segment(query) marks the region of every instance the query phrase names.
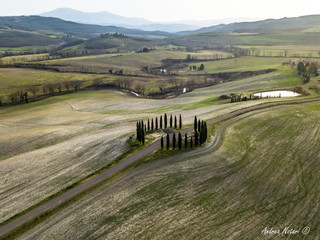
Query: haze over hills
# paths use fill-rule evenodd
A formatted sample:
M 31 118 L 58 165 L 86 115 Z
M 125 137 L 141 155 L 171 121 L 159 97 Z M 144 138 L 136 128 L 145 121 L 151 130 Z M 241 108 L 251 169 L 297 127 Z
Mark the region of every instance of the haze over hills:
M 48 12 L 40 14 L 40 16 L 49 17 L 54 17 L 69 21 L 71 21 L 79 23 L 90 24 L 108 26 L 115 26 L 122 27 L 139 29 L 147 31 L 156 31 L 156 30 L 169 32 L 173 32 L 191 30 L 195 30 L 200 28 L 200 26 L 191 26 L 193 25 L 178 23 L 180 24 L 165 24 L 153 22 L 143 18 L 138 18 L 126 17 L 111 13 L 106 11 L 94 13 L 84 12 L 68 8 L 58 8 L 58 9 Z
M 190 31 L 199 29 L 203 27 L 207 27 L 216 25 L 221 24 L 227 24 L 237 22 L 242 22 L 246 21 L 249 22 L 260 19 L 242 18 L 228 18 L 224 19 L 202 20 L 183 20 L 175 22 L 153 22 L 143 18 L 138 18 L 126 17 L 104 11 L 101 12 L 91 13 L 68 8 L 59 8 L 49 12 L 41 13 L 40 16 L 50 17 L 54 17 L 69 21 L 77 22 L 78 23 L 91 24 L 107 26 L 113 25 L 114 26 L 139 29 L 146 31 L 154 31 L 158 30 L 172 33 L 176 32 L 185 31 Z

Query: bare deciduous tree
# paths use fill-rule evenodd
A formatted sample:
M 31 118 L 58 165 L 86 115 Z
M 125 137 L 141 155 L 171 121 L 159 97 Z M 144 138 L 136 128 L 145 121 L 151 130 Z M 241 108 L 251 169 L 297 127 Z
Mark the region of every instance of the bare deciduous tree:
M 80 87 L 82 84 L 83 83 L 79 80 L 73 80 L 70 82 L 72 87 L 74 88 L 75 92 L 77 92 L 80 88 Z
M 37 98 L 37 93 L 39 90 L 38 86 L 34 85 L 32 85 L 28 87 L 27 91 L 32 93 L 33 96 L 36 101 Z

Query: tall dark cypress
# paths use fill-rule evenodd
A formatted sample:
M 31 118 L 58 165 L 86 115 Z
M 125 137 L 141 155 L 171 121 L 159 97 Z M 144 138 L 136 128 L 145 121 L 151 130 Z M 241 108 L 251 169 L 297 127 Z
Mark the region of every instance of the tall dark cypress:
M 176 146 L 176 136 L 174 132 L 173 137 L 172 142 L 173 140 L 172 146 L 174 150 Z
M 163 124 L 162 115 L 160 117 L 160 129 L 162 129 Z
M 196 130 L 195 135 L 195 145 L 197 148 L 198 144 L 198 139 L 199 141 L 198 137 L 198 133 Z
M 170 128 L 172 128 L 173 121 L 172 114 L 170 117 Z
M 161 137 L 161 149 L 165 148 L 164 147 L 164 140 L 162 135 Z
M 182 137 L 180 132 L 179 131 L 178 138 L 178 145 L 180 151 L 182 147 Z
M 199 145 L 201 146 L 203 142 L 203 133 L 202 128 L 199 133 Z
M 169 150 L 170 146 L 170 140 L 169 135 L 167 132 L 166 143 L 167 150 Z
M 188 144 L 187 133 L 185 135 L 185 148 L 187 148 Z
M 179 127 L 181 130 L 182 126 L 182 118 L 180 113 L 179 122 Z
M 197 129 L 197 117 L 195 115 L 194 122 L 194 130 L 196 133 Z
M 147 132 L 147 128 L 145 123 L 144 128 L 145 132 Z
M 136 132 L 137 138 L 139 141 L 139 124 L 137 120 L 136 127 Z
M 155 129 L 158 130 L 158 118 L 156 116 L 155 125 Z
M 177 129 L 177 119 L 175 115 L 174 124 L 174 128 Z
M 193 137 L 191 135 L 190 144 L 190 148 L 193 148 Z
M 145 140 L 145 136 L 143 127 L 141 129 L 141 133 L 142 143 L 144 146 Z
M 199 118 L 198 123 L 198 132 L 200 132 L 201 128 L 201 123 Z
M 152 117 L 151 125 L 151 129 L 153 132 L 154 128 L 154 122 Z
M 141 123 L 139 120 L 138 125 L 138 139 L 140 143 L 142 139 L 141 138 Z
M 164 127 L 166 130 L 167 126 L 167 114 L 165 112 L 164 119 Z
M 148 118 L 148 126 L 147 127 L 149 132 L 150 130 L 150 120 Z

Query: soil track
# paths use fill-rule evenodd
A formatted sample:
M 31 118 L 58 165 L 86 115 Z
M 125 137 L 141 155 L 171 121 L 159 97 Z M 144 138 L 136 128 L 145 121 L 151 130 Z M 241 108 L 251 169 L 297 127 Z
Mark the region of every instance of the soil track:
M 112 175 L 122 170 L 126 167 L 130 165 L 140 159 L 146 156 L 160 148 L 160 141 L 158 140 L 145 148 L 134 155 L 124 160 L 112 168 L 95 177 L 84 183 L 72 189 L 53 199 L 42 205 L 19 217 L 13 220 L 7 224 L 0 227 L 0 237 L 2 237 L 8 233 L 23 225 L 40 215 L 44 213 L 57 207 L 63 203 L 70 200 L 75 196 L 87 190 L 93 186 L 103 181 Z M 311 99 L 305 99 L 286 101 L 267 103 L 262 104 L 235 111 L 207 122 L 209 124 L 215 124 L 222 121 L 227 120 L 246 113 L 261 109 L 282 105 L 296 104 L 300 104 L 318 101 L 320 100 L 320 98 L 313 98 Z M 188 133 L 193 131 L 193 128 L 187 128 L 180 132 L 183 134 Z M 216 138 L 214 146 L 219 147 L 220 140 Z

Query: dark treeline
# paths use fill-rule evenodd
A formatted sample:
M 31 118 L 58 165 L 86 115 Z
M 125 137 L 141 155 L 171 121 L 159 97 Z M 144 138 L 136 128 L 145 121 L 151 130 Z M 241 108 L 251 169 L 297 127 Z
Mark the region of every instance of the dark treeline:
M 180 151 L 184 146 L 185 149 L 190 148 L 192 149 L 194 145 L 195 147 L 200 146 L 206 142 L 207 140 L 208 133 L 207 128 L 207 123 L 204 121 L 198 120 L 196 116 L 195 115 L 194 124 L 194 132 L 189 137 L 187 133 L 186 132 L 184 138 L 181 133 L 181 132 L 176 133 L 176 132 L 173 133 L 171 137 L 170 137 L 169 133 L 167 133 L 166 140 L 166 148 L 167 150 L 171 149 L 175 150 L 177 147 Z M 164 149 L 164 139 L 165 138 L 161 137 L 161 149 Z
M 169 125 L 168 124 L 168 116 L 166 113 L 163 115 L 159 115 L 161 116 L 149 119 L 148 119 L 146 123 L 145 124 L 143 120 L 137 122 L 136 125 L 136 130 L 137 140 L 143 144 L 144 144 L 146 134 L 160 129 L 167 129 Z M 179 126 L 178 123 L 177 116 L 174 116 L 174 124 L 174 128 L 179 129 L 177 128 L 181 129 L 182 127 L 182 117 L 180 113 L 179 118 Z M 173 126 L 173 117 L 171 114 L 170 116 L 170 128 L 172 128 Z M 161 138 L 161 146 L 163 149 L 164 145 L 164 140 L 165 139 Z M 178 142 L 178 147 L 180 147 L 179 143 Z M 168 140 L 167 138 L 167 142 L 171 140 Z M 182 147 L 182 142 L 181 145 Z

